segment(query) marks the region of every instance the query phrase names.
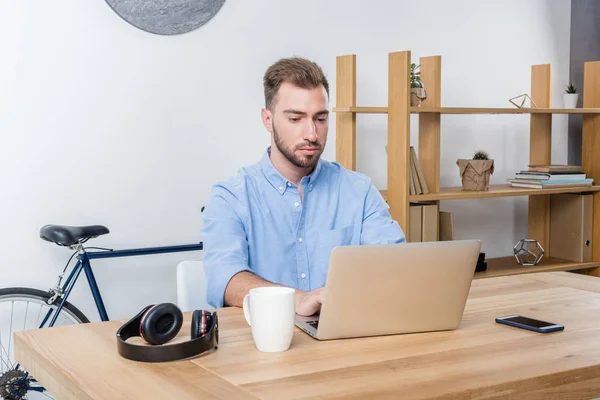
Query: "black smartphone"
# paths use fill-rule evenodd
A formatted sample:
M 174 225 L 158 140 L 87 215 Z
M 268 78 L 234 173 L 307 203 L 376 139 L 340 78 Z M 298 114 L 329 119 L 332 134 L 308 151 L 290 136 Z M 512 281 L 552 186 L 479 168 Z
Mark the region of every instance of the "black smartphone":
M 526 317 L 519 315 L 507 315 L 509 316 L 497 317 L 496 322 L 498 323 L 542 333 L 546 333 L 564 330 L 564 326 L 559 324 L 548 322 Z

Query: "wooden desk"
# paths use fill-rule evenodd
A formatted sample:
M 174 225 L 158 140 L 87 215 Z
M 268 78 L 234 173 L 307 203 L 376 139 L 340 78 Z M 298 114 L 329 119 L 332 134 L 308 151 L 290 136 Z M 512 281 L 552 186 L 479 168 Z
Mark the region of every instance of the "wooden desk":
M 191 360 L 159 364 L 138 363 L 120 358 L 116 350 L 115 332 L 123 320 L 20 332 L 15 335 L 16 359 L 60 399 L 212 399 L 387 398 L 425 399 L 494 398 L 526 399 L 547 398 L 585 399 L 600 397 L 600 278 L 564 272 L 552 272 L 474 280 L 460 330 L 452 331 L 320 342 L 297 330 L 290 351 L 275 354 L 261 353 L 255 350 L 249 329 L 240 310 L 235 308 L 219 310 L 221 344 L 217 351 Z M 517 313 L 566 325 L 564 331 L 545 335 L 501 325 L 494 322 L 496 316 Z M 182 331 L 180 340 L 189 338 L 189 313 Z

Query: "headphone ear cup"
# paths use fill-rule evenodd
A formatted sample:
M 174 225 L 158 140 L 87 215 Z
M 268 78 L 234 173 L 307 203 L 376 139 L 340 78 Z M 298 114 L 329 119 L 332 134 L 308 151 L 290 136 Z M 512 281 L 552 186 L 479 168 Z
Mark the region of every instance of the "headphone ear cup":
M 192 315 L 191 330 L 190 335 L 191 339 L 195 339 L 201 336 L 200 325 L 201 325 L 200 320 L 201 317 L 200 310 L 195 310 Z
M 210 328 L 213 321 L 212 320 L 211 314 L 206 311 L 202 310 L 195 310 L 192 315 L 191 331 L 190 335 L 193 340 L 204 335 Z
M 214 312 L 210 315 L 212 315 L 212 323 L 215 324 L 215 329 L 214 329 L 216 341 L 218 345 L 219 339 L 219 329 L 218 316 L 216 312 Z
M 180 309 L 172 303 L 161 303 L 150 308 L 142 318 L 140 325 L 140 336 L 147 342 L 154 345 L 161 345 L 171 340 L 178 334 L 183 322 L 183 315 Z

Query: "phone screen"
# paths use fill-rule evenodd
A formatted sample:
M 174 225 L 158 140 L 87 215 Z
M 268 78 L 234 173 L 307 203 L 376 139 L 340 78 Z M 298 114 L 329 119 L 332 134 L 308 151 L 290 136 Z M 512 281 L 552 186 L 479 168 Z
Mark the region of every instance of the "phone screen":
M 529 318 L 521 316 L 515 316 L 517 317 L 507 318 L 505 320 L 514 322 L 530 326 L 537 328 L 540 328 L 555 325 L 555 324 L 547 322 Z

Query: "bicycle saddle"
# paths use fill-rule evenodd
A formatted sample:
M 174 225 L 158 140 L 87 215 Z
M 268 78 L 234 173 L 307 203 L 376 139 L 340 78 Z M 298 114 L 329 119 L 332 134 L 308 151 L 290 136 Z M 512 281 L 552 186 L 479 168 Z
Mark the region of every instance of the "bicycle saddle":
M 40 237 L 45 240 L 51 242 L 64 246 L 69 246 L 87 241 L 88 239 L 109 233 L 109 229 L 102 225 L 80 226 L 46 225 L 41 228 L 40 233 Z

